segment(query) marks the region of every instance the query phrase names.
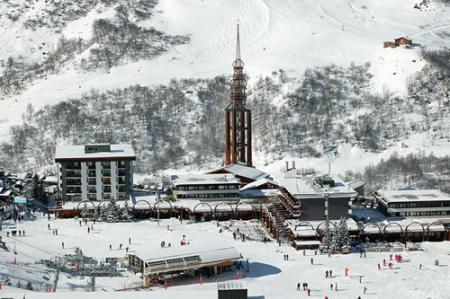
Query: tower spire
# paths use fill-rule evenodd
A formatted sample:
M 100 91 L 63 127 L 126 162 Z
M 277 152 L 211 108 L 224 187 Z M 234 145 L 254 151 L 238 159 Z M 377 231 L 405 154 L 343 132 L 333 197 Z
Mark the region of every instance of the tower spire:
M 236 52 L 236 60 L 239 59 L 241 59 L 240 47 L 240 43 L 239 26 L 239 20 L 238 18 L 237 25 L 237 35 Z
M 241 59 L 240 44 L 239 20 L 237 24 L 236 43 L 236 56 L 233 64 L 233 75 L 231 81 L 231 86 L 230 103 L 225 110 L 225 134 L 226 132 L 225 141 L 226 147 L 225 160 L 225 164 L 242 163 L 248 166 L 252 167 L 252 148 L 251 125 L 251 113 L 250 109 L 246 107 L 246 86 L 247 84 L 243 70 L 244 64 Z

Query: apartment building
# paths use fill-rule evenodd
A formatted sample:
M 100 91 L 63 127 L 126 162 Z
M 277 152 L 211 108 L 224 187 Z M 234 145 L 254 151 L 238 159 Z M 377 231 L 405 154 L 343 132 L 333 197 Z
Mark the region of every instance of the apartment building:
M 91 200 L 95 201 L 108 200 L 123 200 L 128 199 L 133 186 L 132 175 L 132 162 L 137 159 L 131 145 L 123 144 L 89 144 L 85 145 L 56 146 L 55 160 L 59 165 L 59 185 L 60 195 L 63 201 L 74 201 Z

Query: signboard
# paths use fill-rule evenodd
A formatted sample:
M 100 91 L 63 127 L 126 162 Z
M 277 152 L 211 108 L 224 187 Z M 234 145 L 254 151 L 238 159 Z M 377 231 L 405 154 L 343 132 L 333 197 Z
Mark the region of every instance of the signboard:
M 20 204 L 24 204 L 27 203 L 27 198 L 21 197 L 14 197 L 14 203 Z

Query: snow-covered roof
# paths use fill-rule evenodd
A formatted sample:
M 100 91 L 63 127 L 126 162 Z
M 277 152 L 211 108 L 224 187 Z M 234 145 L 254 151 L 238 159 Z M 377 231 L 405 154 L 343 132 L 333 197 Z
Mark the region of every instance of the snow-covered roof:
M 237 260 L 241 258 L 239 253 L 235 247 L 226 247 L 222 244 L 214 243 L 202 243 L 202 244 L 166 247 L 162 248 L 158 248 L 158 250 L 139 250 L 134 254 L 143 260 L 148 263 L 163 260 L 178 258 L 183 258 L 198 255 L 203 263 L 210 263 L 218 261 L 231 260 Z
M 450 196 L 447 194 L 438 190 L 428 189 L 422 190 L 382 190 L 376 191 L 382 198 L 386 203 L 409 202 L 416 202 L 420 201 L 424 202 L 433 201 L 450 201 Z
M 293 177 L 286 177 L 279 179 L 281 183 L 288 191 L 291 194 L 295 197 L 300 199 L 303 198 L 323 198 L 325 192 L 331 197 L 353 197 L 357 196 L 357 192 L 354 191 L 349 185 L 338 179 L 334 179 L 334 187 L 323 188 L 313 182 L 316 176 L 295 176 Z
M 136 158 L 135 152 L 130 144 L 110 144 L 110 152 L 99 152 L 85 153 L 85 145 L 61 145 L 56 147 L 55 161 L 66 160 L 72 160 L 70 159 L 81 160 L 107 159 L 133 160 L 137 159 Z
M 257 188 L 267 183 L 277 186 L 281 185 L 280 184 L 271 179 L 266 177 L 267 178 L 263 178 L 250 183 L 241 188 L 240 191 L 243 191 L 249 189 Z
M 259 198 L 274 197 L 279 195 L 280 193 L 279 189 L 244 189 L 246 190 L 241 190 L 239 194 L 240 198 Z
M 258 180 L 264 178 L 270 178 L 269 174 L 254 167 L 250 167 L 246 165 L 235 163 L 237 164 L 232 164 L 226 165 L 220 168 L 210 171 L 210 173 L 213 173 L 217 171 L 222 169 L 237 176 L 243 177 L 254 180 Z
M 202 185 L 223 184 L 238 184 L 239 182 L 233 174 L 193 174 L 189 175 L 181 176 L 174 180 L 174 185 Z
M 359 181 L 353 181 L 349 183 L 350 187 L 350 188 L 355 189 L 356 189 L 365 185 L 367 183 L 361 180 L 357 180 Z

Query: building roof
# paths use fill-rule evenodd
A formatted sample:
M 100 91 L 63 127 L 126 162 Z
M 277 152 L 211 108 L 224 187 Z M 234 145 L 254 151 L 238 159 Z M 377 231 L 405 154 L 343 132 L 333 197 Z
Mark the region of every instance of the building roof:
M 108 159 L 127 160 L 135 160 L 136 158 L 135 152 L 130 144 L 111 144 L 111 152 L 101 152 L 85 153 L 85 145 L 61 145 L 56 147 L 55 160 L 57 162 L 67 160 L 104 160 Z
M 357 192 L 347 184 L 337 179 L 334 179 L 334 187 L 330 187 L 326 189 L 321 187 L 314 183 L 314 179 L 318 176 L 312 175 L 308 175 L 304 176 L 299 176 L 285 177 L 279 180 L 283 186 L 287 189 L 290 194 L 295 197 L 300 199 L 303 198 L 323 198 L 325 193 L 329 194 L 329 197 L 333 198 L 340 197 L 353 197 L 357 196 Z
M 236 163 L 234 164 L 229 164 L 217 169 L 215 169 L 209 172 L 210 173 L 214 173 L 218 171 L 223 170 L 236 176 L 238 176 L 250 179 L 255 181 L 264 178 L 270 178 L 269 174 L 254 167 L 252 167 L 242 164 Z
M 233 174 L 194 174 L 190 175 L 180 176 L 174 180 L 174 185 L 201 185 L 224 184 L 238 184 L 239 182 Z
M 218 262 L 226 260 L 237 260 L 242 257 L 235 247 L 225 247 L 224 245 L 215 243 L 205 243 L 203 244 L 189 245 L 160 248 L 157 250 L 139 251 L 133 254 L 135 255 L 144 261 L 148 263 L 164 260 L 168 260 L 178 258 L 185 258 L 193 256 L 199 256 L 202 263 L 209 263 Z
M 377 195 L 378 193 L 386 203 L 409 202 L 416 202 L 423 201 L 421 202 L 438 201 L 450 201 L 450 196 L 447 194 L 438 190 L 428 189 L 423 190 L 381 190 L 377 191 Z
M 267 178 L 263 178 L 250 183 L 241 188 L 240 191 L 243 191 L 258 188 L 261 186 L 265 185 L 267 183 L 277 186 L 280 186 L 280 184 L 271 179 L 266 177 Z

